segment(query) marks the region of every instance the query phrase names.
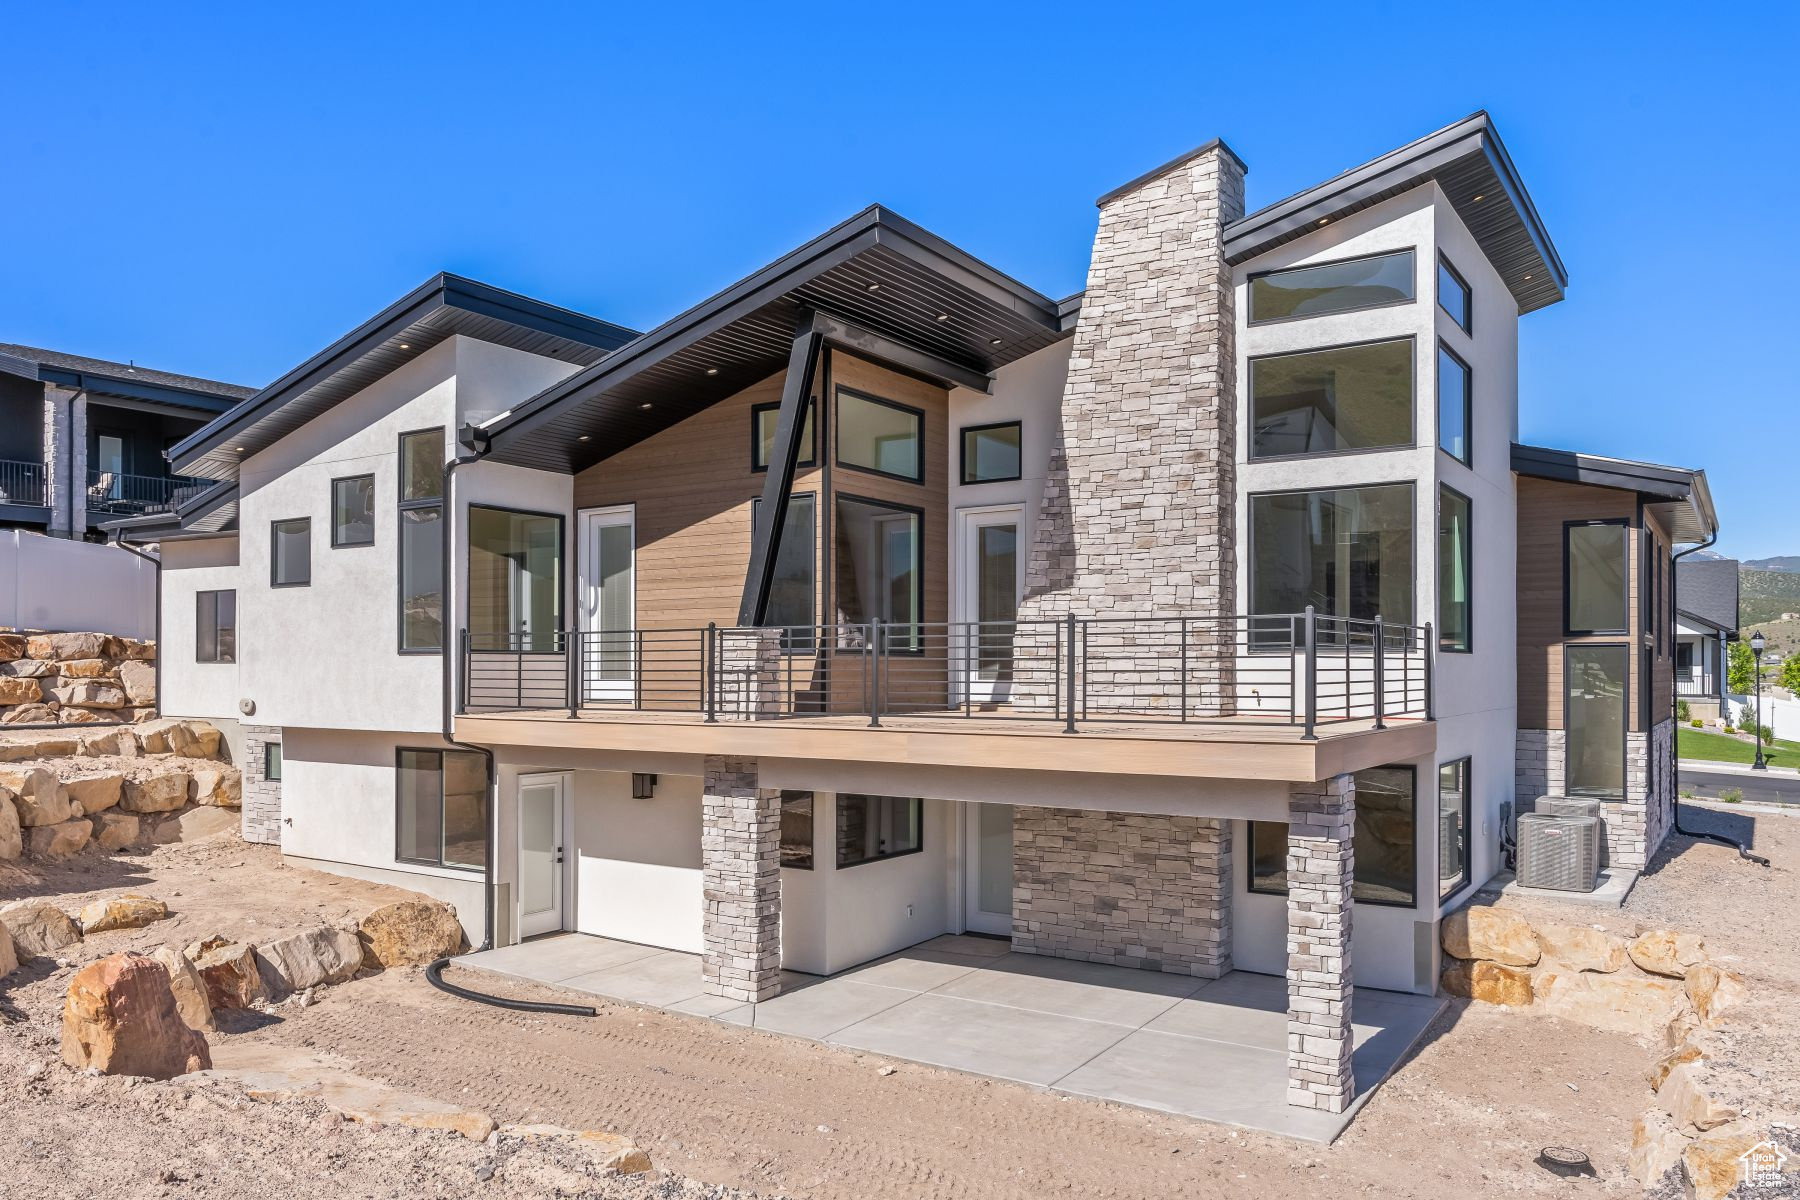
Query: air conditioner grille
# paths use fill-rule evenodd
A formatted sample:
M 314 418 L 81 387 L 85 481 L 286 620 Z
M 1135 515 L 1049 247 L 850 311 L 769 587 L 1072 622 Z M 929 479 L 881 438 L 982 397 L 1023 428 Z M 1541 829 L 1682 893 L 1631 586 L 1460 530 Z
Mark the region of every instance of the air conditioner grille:
M 1531 812 L 1518 818 L 1517 882 L 1523 886 L 1569 891 L 1592 892 L 1598 883 L 1601 831 L 1599 819 L 1591 816 L 1576 817 Z

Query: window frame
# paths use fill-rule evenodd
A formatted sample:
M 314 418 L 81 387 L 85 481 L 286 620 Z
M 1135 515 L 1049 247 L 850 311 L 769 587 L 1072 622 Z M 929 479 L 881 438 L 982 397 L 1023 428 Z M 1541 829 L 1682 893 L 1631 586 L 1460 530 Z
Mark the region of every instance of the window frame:
M 832 459 L 835 466 L 846 470 L 914 484 L 924 484 L 926 474 L 926 413 L 924 409 L 880 397 L 861 390 L 840 385 L 835 389 L 834 410 L 832 417 Z M 841 447 L 843 423 L 842 416 L 842 401 L 845 396 L 892 409 L 911 415 L 917 419 L 916 456 L 918 475 L 909 475 L 885 471 L 877 468 L 847 462 L 842 458 Z
M 301 588 L 310 586 L 312 559 L 310 547 L 310 534 L 311 516 L 304 516 L 270 520 L 270 555 L 269 586 L 273 589 Z M 280 526 L 302 524 L 306 525 L 307 567 L 306 576 L 302 580 L 283 582 L 278 578 L 279 557 L 276 551 L 276 542 Z
M 818 619 L 821 599 L 820 576 L 821 557 L 819 540 L 821 533 L 820 517 L 823 495 L 821 491 L 805 489 L 790 492 L 786 511 L 791 513 L 795 501 L 803 499 L 813 507 L 813 534 L 805 540 L 809 551 L 812 582 L 809 600 L 809 625 L 814 631 L 809 644 L 801 644 L 791 638 L 793 626 L 764 626 L 783 630 L 779 652 L 783 654 L 817 654 L 820 623 Z M 751 511 L 753 524 L 763 498 L 759 495 L 751 497 Z M 778 529 L 774 557 L 779 561 L 780 551 L 785 545 Z
M 330 522 L 331 528 L 330 549 L 372 546 L 376 544 L 375 518 L 374 508 L 375 502 L 376 478 L 373 472 L 332 478 L 330 482 Z M 337 490 L 340 484 L 359 482 L 367 479 L 370 489 L 369 534 L 366 540 L 354 541 L 340 540 L 337 521 L 338 511 Z
M 1472 755 L 1465 755 L 1437 764 L 1437 807 L 1433 817 L 1441 823 L 1443 807 L 1443 771 L 1449 767 L 1460 767 L 1462 798 L 1461 806 L 1462 826 L 1462 849 L 1463 861 L 1462 878 L 1446 891 L 1442 880 L 1440 843 L 1439 889 L 1438 902 L 1440 907 L 1473 883 L 1472 791 L 1473 784 Z
M 264 758 L 262 776 L 264 782 L 282 782 L 282 773 L 284 766 L 284 756 L 281 739 L 264 741 L 263 746 Z M 270 761 L 275 763 L 274 773 L 270 772 Z M 269 757 L 273 751 L 273 760 Z
M 1464 502 L 1467 518 L 1464 529 L 1463 549 L 1468 595 L 1465 605 L 1467 615 L 1465 621 L 1466 639 L 1463 645 L 1451 645 L 1445 643 L 1443 570 L 1443 557 L 1440 544 L 1437 556 L 1438 561 L 1437 598 L 1438 651 L 1450 653 L 1473 653 L 1475 649 L 1474 541 L 1473 537 L 1474 507 L 1472 498 L 1448 484 L 1439 483 L 1438 535 L 1441 540 L 1443 512 L 1443 497 L 1446 492 Z
M 236 589 L 207 589 L 195 591 L 196 602 L 195 659 L 196 664 L 215 665 L 236 665 L 235 654 L 235 636 L 237 628 Z M 203 605 L 206 597 L 216 597 L 229 594 L 232 598 L 232 622 L 229 627 L 234 635 L 231 657 L 219 657 L 217 653 L 220 642 L 219 635 L 220 626 L 217 611 L 217 599 L 214 600 L 212 641 L 215 648 L 215 656 L 210 658 L 201 657 L 200 647 L 204 643 L 201 634 L 204 627 Z
M 1251 463 L 1298 461 L 1406 451 L 1418 449 L 1419 433 L 1418 401 L 1419 397 L 1418 336 L 1415 332 L 1396 336 L 1382 336 L 1247 356 L 1245 362 L 1244 392 L 1247 426 L 1245 442 L 1246 462 Z M 1409 432 L 1408 441 L 1388 445 L 1278 454 L 1258 454 L 1255 449 L 1257 416 L 1254 373 L 1259 362 L 1393 343 L 1407 344 L 1410 376 L 1407 409 Z
M 924 507 L 843 491 L 834 491 L 831 496 L 832 548 L 835 553 L 841 524 L 838 514 L 838 506 L 845 501 L 913 516 L 916 520 L 915 533 L 918 609 L 916 619 L 904 625 L 914 630 L 919 644 L 912 648 L 888 646 L 886 654 L 922 657 L 925 653 L 925 627 L 930 623 L 924 614 L 928 600 L 926 560 L 927 515 Z M 841 634 L 831 646 L 832 653 L 863 654 L 864 648 L 842 645 Z M 836 593 L 834 574 L 831 600 L 835 602 L 843 598 Z M 884 628 L 889 629 L 904 623 L 884 620 Z M 836 571 L 837 563 L 835 557 L 831 561 L 832 570 Z M 865 622 L 846 622 L 850 625 L 857 625 Z
M 760 445 L 759 419 L 762 413 L 772 411 L 779 412 L 781 405 L 779 400 L 752 404 L 750 412 L 750 468 L 753 474 L 762 474 L 768 471 L 769 463 L 757 463 Z M 810 415 L 813 436 L 804 456 L 795 463 L 796 470 L 818 467 L 818 425 L 817 406 L 810 396 L 805 405 L 806 412 L 802 417 L 802 432 Z
M 412 437 L 435 433 L 448 444 L 446 427 L 439 425 L 403 431 L 397 435 L 396 478 L 396 587 L 395 592 L 396 652 L 403 656 L 442 655 L 446 641 L 444 633 L 449 621 L 447 604 L 451 554 L 443 554 L 440 566 L 440 636 L 438 646 L 410 647 L 406 644 L 405 597 L 404 586 L 406 581 L 405 562 L 406 537 L 404 513 L 436 508 L 440 523 L 448 520 L 443 492 L 441 464 L 439 492 L 435 497 L 410 499 L 405 498 L 407 440 Z M 447 537 L 446 526 L 439 526 L 438 535 L 441 543 Z
M 484 813 L 484 864 L 478 867 L 444 862 L 444 781 L 447 775 L 444 765 L 444 755 L 454 753 L 482 756 L 478 752 L 442 747 L 402 746 L 394 747 L 394 834 L 393 845 L 395 862 L 464 874 L 485 874 L 494 857 L 493 835 L 493 781 L 488 775 L 485 764 L 482 798 Z M 440 855 L 437 861 L 403 856 L 400 852 L 400 796 L 402 755 L 409 754 L 434 754 L 438 760 L 438 772 L 440 781 L 438 846 Z
M 1254 272 L 1246 276 L 1244 296 L 1247 328 L 1322 318 L 1346 313 L 1363 312 L 1418 303 L 1417 273 L 1418 247 L 1414 245 L 1320 261 L 1296 264 Z M 1391 256 L 1404 254 L 1412 256 L 1413 295 L 1401 300 L 1384 301 L 1319 313 L 1298 314 L 1257 319 L 1250 316 L 1254 309 L 1255 284 L 1258 280 L 1291 271 L 1324 268 Z
M 1473 333 L 1473 290 L 1466 278 L 1454 265 L 1440 249 L 1437 255 L 1438 266 L 1460 286 L 1463 297 L 1464 319 L 1460 320 L 1443 305 L 1442 277 L 1434 274 L 1434 295 L 1437 308 L 1450 318 L 1455 326 L 1471 337 Z
M 468 601 L 471 588 L 468 576 L 469 554 L 469 537 L 473 530 L 473 511 L 480 509 L 512 516 L 555 520 L 557 529 L 558 567 L 559 581 L 554 593 L 556 619 L 550 635 L 552 645 L 566 633 L 567 617 L 565 609 L 570 593 L 570 585 L 568 523 L 566 516 L 561 513 L 527 509 L 474 500 L 464 505 L 463 560 L 465 575 L 463 582 L 464 601 Z M 531 649 L 525 653 L 558 653 Z M 532 633 L 533 642 L 539 635 Z
M 1413 897 L 1408 901 L 1356 898 L 1354 874 L 1351 881 L 1352 904 L 1403 910 L 1416 910 L 1419 906 L 1420 893 L 1418 856 L 1420 835 L 1418 781 L 1418 766 L 1413 763 L 1386 763 L 1371 767 L 1366 770 L 1408 771 L 1412 777 L 1414 837 L 1408 889 Z M 1257 825 L 1280 825 L 1285 831 L 1291 822 L 1247 819 L 1244 840 L 1246 846 L 1244 868 L 1245 887 L 1248 894 L 1267 896 L 1287 896 L 1290 890 L 1285 886 L 1279 889 L 1255 886 L 1255 829 Z M 1354 824 L 1352 830 L 1352 848 L 1354 852 Z M 1434 806 L 1434 831 L 1436 810 Z
M 781 789 L 778 803 L 780 815 L 785 816 L 787 805 L 798 802 L 798 796 L 806 797 L 808 815 L 810 820 L 807 858 L 804 863 L 790 863 L 782 860 L 778 852 L 779 869 L 813 871 L 817 869 L 817 792 L 803 789 Z
M 922 797 L 866 793 L 833 793 L 833 824 L 832 833 L 834 870 L 842 871 L 876 863 L 891 861 L 923 853 L 926 847 L 925 811 Z M 845 863 L 842 858 L 842 848 L 838 833 L 838 807 L 846 796 L 860 796 L 873 800 L 883 799 L 906 802 L 916 806 L 918 835 L 918 844 L 910 849 L 882 854 Z
M 985 484 L 1020 481 L 1023 477 L 1023 445 L 1022 418 L 960 427 L 958 431 L 959 449 L 959 468 L 958 477 L 960 486 L 976 486 Z M 969 435 L 1003 428 L 1015 428 L 1019 430 L 1019 470 L 1012 475 L 983 478 L 970 478 Z
M 1613 639 L 1575 642 L 1565 642 L 1562 647 L 1562 672 L 1560 729 L 1564 737 L 1564 793 L 1574 795 L 1568 789 L 1568 761 L 1567 744 L 1570 727 L 1569 716 L 1569 657 L 1572 652 L 1599 650 L 1621 650 L 1624 671 L 1620 692 L 1621 714 L 1619 748 L 1621 771 L 1620 795 L 1616 797 L 1581 797 L 1608 803 L 1623 803 L 1628 799 L 1631 786 L 1629 752 L 1632 717 L 1632 698 L 1633 646 L 1630 641 Z
M 1245 524 L 1248 528 L 1248 542 L 1246 607 L 1251 621 L 1263 618 L 1299 615 L 1282 613 L 1255 613 L 1256 579 L 1256 500 L 1283 495 L 1307 495 L 1319 492 L 1339 492 L 1391 487 L 1406 487 L 1409 491 L 1408 511 L 1411 515 L 1411 528 L 1409 532 L 1408 558 L 1411 574 L 1408 591 L 1413 606 L 1410 616 L 1417 616 L 1418 560 L 1419 535 L 1416 504 L 1419 481 L 1413 477 L 1365 483 L 1308 487 L 1285 487 L 1245 493 Z M 1316 615 L 1355 620 L 1370 620 L 1374 618 L 1358 618 L 1345 614 L 1320 612 Z M 1285 645 L 1277 648 L 1281 653 L 1292 653 L 1293 647 Z M 1405 625 L 1417 624 L 1413 619 L 1399 623 Z M 1383 620 L 1391 619 L 1391 614 L 1383 613 Z
M 1474 373 L 1472 365 L 1440 337 L 1437 341 L 1438 356 L 1434 361 L 1434 418 L 1437 429 L 1437 447 L 1439 451 L 1450 456 L 1453 460 L 1472 468 L 1474 448 L 1473 424 L 1474 394 Z M 1459 455 L 1444 445 L 1443 404 L 1443 359 L 1446 355 L 1462 368 L 1464 381 L 1462 404 L 1462 423 L 1465 454 Z
M 1632 611 L 1631 517 L 1567 519 L 1563 522 L 1562 551 L 1562 616 L 1563 638 L 1610 638 L 1629 637 Z M 1572 578 L 1571 529 L 1592 526 L 1621 526 L 1627 535 L 1622 539 L 1624 561 L 1620 582 L 1624 593 L 1624 622 L 1620 627 L 1603 629 L 1576 629 L 1571 626 L 1572 597 L 1571 582 Z

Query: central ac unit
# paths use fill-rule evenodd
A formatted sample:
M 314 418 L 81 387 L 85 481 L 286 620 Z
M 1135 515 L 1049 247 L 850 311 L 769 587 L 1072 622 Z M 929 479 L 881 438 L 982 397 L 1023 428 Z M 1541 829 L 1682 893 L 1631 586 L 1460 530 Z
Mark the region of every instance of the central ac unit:
M 1598 885 L 1601 832 L 1600 820 L 1593 816 L 1564 816 L 1535 812 L 1518 817 L 1517 881 L 1521 886 L 1566 891 L 1591 892 Z
M 1600 818 L 1602 814 L 1600 801 L 1593 799 L 1576 798 L 1545 795 L 1534 800 L 1533 811 L 1545 815 L 1573 817 L 1589 817 Z

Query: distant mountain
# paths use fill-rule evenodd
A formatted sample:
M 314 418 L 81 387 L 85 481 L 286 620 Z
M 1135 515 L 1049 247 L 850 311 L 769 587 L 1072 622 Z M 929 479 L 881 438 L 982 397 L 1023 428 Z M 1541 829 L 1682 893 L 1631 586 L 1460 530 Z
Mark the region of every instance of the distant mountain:
M 1692 551 L 1684 557 L 1684 561 L 1693 561 L 1722 560 L 1725 556 L 1715 551 L 1706 550 Z
M 1759 571 L 1786 574 L 1800 574 L 1800 556 L 1776 556 L 1758 560 L 1747 560 L 1742 562 L 1742 568 L 1746 571 Z

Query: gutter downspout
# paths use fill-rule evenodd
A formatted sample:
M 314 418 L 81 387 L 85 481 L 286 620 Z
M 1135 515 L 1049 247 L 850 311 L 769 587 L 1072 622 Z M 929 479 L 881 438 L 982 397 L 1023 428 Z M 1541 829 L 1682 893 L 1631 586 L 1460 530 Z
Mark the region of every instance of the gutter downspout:
M 163 674 L 163 609 L 161 588 L 162 582 L 162 565 L 159 554 L 154 556 L 134 548 L 125 539 L 125 530 L 115 529 L 111 544 L 153 564 L 155 569 L 154 586 L 154 633 L 156 649 L 156 656 L 153 661 L 154 683 L 157 715 L 162 716 L 163 694 L 162 690 Z

